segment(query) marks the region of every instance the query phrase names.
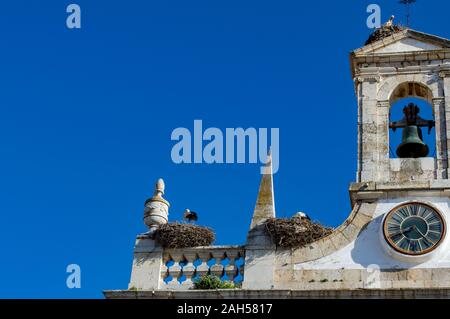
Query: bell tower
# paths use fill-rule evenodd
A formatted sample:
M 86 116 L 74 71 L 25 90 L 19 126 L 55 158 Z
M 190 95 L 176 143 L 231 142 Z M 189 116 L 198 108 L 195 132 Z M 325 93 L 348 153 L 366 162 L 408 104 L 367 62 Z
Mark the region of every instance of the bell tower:
M 445 39 L 409 29 L 391 28 L 387 34 L 372 36 L 363 48 L 358 49 L 351 54 L 351 65 L 358 105 L 358 155 L 357 182 L 383 182 L 402 183 L 416 181 L 447 180 L 449 176 L 450 138 L 450 41 Z M 404 119 L 390 119 L 391 108 L 395 103 L 406 98 L 422 99 L 432 106 L 432 118 L 421 118 L 419 114 L 421 110 L 416 105 L 404 103 Z M 390 135 L 397 129 L 401 130 L 403 135 L 402 145 L 396 150 L 389 150 Z M 423 141 L 422 134 L 428 134 L 434 127 L 435 145 L 427 145 Z

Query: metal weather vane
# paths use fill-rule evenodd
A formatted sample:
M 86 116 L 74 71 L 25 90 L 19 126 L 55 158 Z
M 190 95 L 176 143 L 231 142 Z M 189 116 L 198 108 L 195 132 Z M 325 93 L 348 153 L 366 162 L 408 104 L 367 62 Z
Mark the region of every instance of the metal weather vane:
M 411 27 L 410 26 L 411 6 L 412 4 L 418 2 L 415 0 L 400 0 L 399 3 L 405 5 L 406 7 L 406 13 L 407 23 L 407 27 Z

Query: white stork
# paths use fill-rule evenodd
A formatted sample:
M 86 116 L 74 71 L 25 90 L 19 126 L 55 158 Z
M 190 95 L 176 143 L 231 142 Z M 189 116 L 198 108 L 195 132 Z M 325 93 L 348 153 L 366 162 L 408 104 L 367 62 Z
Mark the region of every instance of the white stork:
M 393 24 L 395 17 L 393 14 L 388 21 L 382 26 L 387 27 L 392 27 L 393 25 Z
M 191 223 L 192 223 L 198 220 L 198 216 L 196 212 L 191 211 L 188 209 L 186 209 L 183 215 L 183 219 Z
M 311 221 L 310 217 L 305 213 L 303 212 L 296 212 L 298 213 L 294 214 L 293 218 L 305 219 Z

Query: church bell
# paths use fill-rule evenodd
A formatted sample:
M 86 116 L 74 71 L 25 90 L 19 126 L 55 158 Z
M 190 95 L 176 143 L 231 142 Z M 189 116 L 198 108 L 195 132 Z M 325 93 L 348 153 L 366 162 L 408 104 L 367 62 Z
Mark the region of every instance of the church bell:
M 398 147 L 396 151 L 398 158 L 417 158 L 426 157 L 429 152 L 429 147 L 423 142 L 422 137 L 422 132 L 420 127 L 413 125 L 412 126 L 408 126 L 403 129 L 402 139 L 402 143 Z
M 421 127 L 428 127 L 428 134 L 430 134 L 431 130 L 435 125 L 435 120 L 424 120 L 418 115 L 420 111 L 419 107 L 413 103 L 410 103 L 403 108 L 404 118 L 399 121 L 390 123 L 390 128 L 394 131 L 399 128 L 403 128 L 402 142 L 398 147 L 396 151 L 398 158 L 417 158 L 426 157 L 429 152 L 429 148 L 423 141 L 422 132 Z

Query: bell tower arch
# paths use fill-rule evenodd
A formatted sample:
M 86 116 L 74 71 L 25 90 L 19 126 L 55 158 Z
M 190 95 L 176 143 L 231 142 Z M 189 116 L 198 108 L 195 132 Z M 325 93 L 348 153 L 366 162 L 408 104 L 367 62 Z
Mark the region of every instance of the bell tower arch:
M 358 157 L 357 182 L 393 182 L 424 181 L 448 179 L 450 140 L 450 52 L 450 41 L 412 30 L 406 29 L 395 33 L 355 51 L 351 55 L 352 72 L 358 104 Z M 425 122 L 409 123 L 418 124 L 419 128 L 415 131 L 409 127 L 392 127 L 392 121 L 401 121 L 402 119 L 390 119 L 390 108 L 397 102 L 406 98 L 417 98 L 425 101 L 432 106 L 432 118 L 422 119 L 433 122 L 436 145 L 428 146 L 433 150 L 432 154 L 416 153 L 417 157 L 392 158 L 389 146 L 389 139 L 392 129 L 408 130 L 403 136 L 409 137 L 413 134 L 416 138 L 422 134 L 428 134 Z M 434 146 L 436 151 L 434 156 Z

